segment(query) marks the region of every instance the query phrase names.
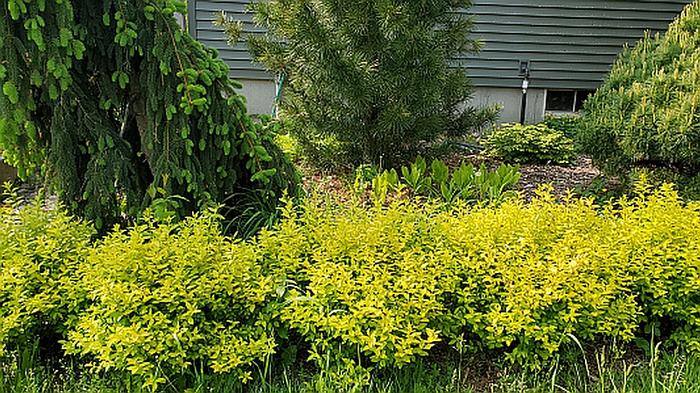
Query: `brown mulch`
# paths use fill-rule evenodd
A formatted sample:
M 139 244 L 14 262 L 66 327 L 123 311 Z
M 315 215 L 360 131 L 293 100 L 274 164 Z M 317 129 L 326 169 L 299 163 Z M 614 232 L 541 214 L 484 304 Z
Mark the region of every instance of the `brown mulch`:
M 580 192 L 589 188 L 598 179 L 602 177 L 601 172 L 593 166 L 591 159 L 586 157 L 579 157 L 573 165 L 567 166 L 540 164 L 524 164 L 520 165 L 521 178 L 517 187 L 527 199 L 531 198 L 539 187 L 546 184 L 551 185 L 554 195 L 561 197 L 567 195 L 568 191 Z M 353 173 L 349 171 L 344 171 L 340 173 L 329 171 L 315 171 L 305 167 L 304 185 L 307 190 L 315 190 L 323 194 L 327 193 L 338 196 L 346 201 L 352 194 Z M 479 166 L 482 162 L 490 169 L 496 169 L 502 162 L 476 155 L 455 154 L 445 160 L 451 168 L 458 167 L 462 161 Z M 605 179 L 605 183 L 614 187 L 617 182 L 613 179 Z
M 581 191 L 589 188 L 597 178 L 601 178 L 602 174 L 593 164 L 591 159 L 586 157 L 579 157 L 576 162 L 571 165 L 567 166 L 548 164 L 526 164 L 520 165 L 521 178 L 518 185 L 518 189 L 523 192 L 526 198 L 532 197 L 537 189 L 543 185 L 547 184 L 552 186 L 553 194 L 557 196 L 564 196 L 570 191 Z M 487 166 L 492 169 L 496 168 L 501 162 L 485 159 L 479 156 L 470 156 L 465 159 L 475 164 L 486 162 Z M 613 178 L 604 180 L 612 186 L 616 183 Z
M 595 179 L 600 177 L 601 173 L 598 169 L 594 167 L 590 158 L 580 157 L 574 165 L 570 166 L 542 165 L 529 165 L 521 167 L 522 178 L 520 184 L 525 194 L 531 195 L 541 184 L 551 184 L 555 195 L 564 196 L 567 192 L 579 189 L 586 189 L 592 184 Z

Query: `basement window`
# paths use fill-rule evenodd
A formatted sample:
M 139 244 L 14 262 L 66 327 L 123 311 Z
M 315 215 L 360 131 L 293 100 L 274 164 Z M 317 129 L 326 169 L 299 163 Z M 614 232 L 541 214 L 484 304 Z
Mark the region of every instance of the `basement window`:
M 545 112 L 552 113 L 575 113 L 580 111 L 585 101 L 594 91 L 590 90 L 547 90 L 546 97 Z

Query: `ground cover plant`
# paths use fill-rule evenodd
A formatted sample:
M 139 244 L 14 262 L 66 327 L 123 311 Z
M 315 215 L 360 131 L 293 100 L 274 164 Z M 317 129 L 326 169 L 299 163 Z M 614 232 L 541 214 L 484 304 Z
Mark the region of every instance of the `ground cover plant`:
M 683 202 L 670 185 L 654 191 L 641 186 L 634 198 L 621 198 L 601 207 L 587 199 L 570 199 L 559 202 L 545 190 L 529 204 L 515 197 L 490 205 L 402 200 L 369 207 L 352 202 L 336 203 L 331 196 L 314 196 L 298 207 L 289 202 L 278 225 L 245 242 L 221 236 L 216 214 L 206 212 L 178 223 L 148 221 L 127 230 L 116 229 L 110 236 L 92 243 L 82 240 L 91 233 L 82 222 L 62 218 L 59 232 L 28 231 L 22 238 L 15 229 L 0 232 L 0 244 L 54 246 L 64 250 L 70 268 L 55 267 L 42 251 L 3 255 L 0 265 L 5 282 L 17 281 L 18 273 L 38 264 L 59 277 L 60 301 L 78 299 L 54 314 L 55 306 L 35 309 L 35 300 L 53 295 L 56 279 L 45 280 L 46 274 L 30 275 L 19 284 L 36 295 L 0 303 L 0 315 L 18 327 L 4 338 L 3 347 L 11 357 L 26 342 L 47 337 L 63 346 L 53 356 L 68 357 L 104 369 L 133 375 L 134 381 L 150 389 L 166 387 L 183 374 L 222 374 L 245 380 L 265 372 L 267 365 L 284 361 L 301 364 L 330 386 L 366 387 L 380 374 L 419 364 L 431 356 L 471 356 L 487 352 L 522 369 L 540 373 L 580 349 L 605 341 L 622 343 L 648 339 L 649 331 L 683 352 L 700 351 L 700 314 L 697 308 L 700 235 L 700 204 Z M 31 214 L 38 206 L 2 209 L 3 222 L 20 226 L 23 213 L 44 222 L 59 213 Z M 46 313 L 53 318 L 35 329 Z M 15 319 L 31 307 L 30 317 Z M 6 299 L 18 291 L 1 292 Z

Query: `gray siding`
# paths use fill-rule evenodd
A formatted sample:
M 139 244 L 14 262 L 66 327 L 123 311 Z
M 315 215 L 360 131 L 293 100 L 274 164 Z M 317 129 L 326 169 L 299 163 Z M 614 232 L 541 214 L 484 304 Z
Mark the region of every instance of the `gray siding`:
M 483 42 L 483 50 L 478 56 L 455 59 L 455 64 L 464 66 L 477 87 L 519 87 L 523 78 L 517 74 L 520 60 L 529 60 L 531 64 L 531 87 L 536 88 L 569 88 L 592 89 L 600 84 L 624 44 L 633 43 L 643 37 L 645 31 L 663 31 L 690 0 L 474 0 L 475 5 L 468 11 L 475 17 L 474 36 Z M 233 77 L 239 79 L 271 79 L 260 66 L 252 63 L 244 43 L 232 48 L 227 45 L 219 29 L 212 25 L 215 12 L 222 10 L 242 21 L 246 32 L 260 32 L 245 9 L 250 0 L 190 0 L 190 31 L 203 43 L 220 50 L 220 55 L 231 67 Z

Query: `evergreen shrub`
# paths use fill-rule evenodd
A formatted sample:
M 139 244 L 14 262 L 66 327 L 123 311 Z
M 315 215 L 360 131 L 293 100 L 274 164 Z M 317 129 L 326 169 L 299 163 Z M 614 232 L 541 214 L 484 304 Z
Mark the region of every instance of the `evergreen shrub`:
M 572 140 L 561 131 L 550 128 L 545 123 L 533 125 L 507 124 L 496 129 L 489 134 L 484 142 L 487 155 L 509 162 L 524 163 L 549 163 L 566 165 L 572 163 L 576 156 Z
M 206 47 L 181 29 L 174 14 L 187 12 L 187 3 L 179 0 L 68 0 L 52 1 L 0 0 L 0 149 L 6 162 L 17 167 L 22 178 L 40 171 L 69 210 L 91 221 L 104 232 L 114 223 L 136 218 L 158 196 L 181 196 L 178 212 L 184 216 L 209 203 L 221 203 L 232 194 L 261 189 L 276 198 L 295 185 L 294 173 L 273 141 L 274 134 L 247 114 L 245 98 L 239 94 L 240 83 L 229 79 L 229 69 L 214 49 Z
M 624 50 L 613 67 L 603 86 L 585 103 L 580 142 L 585 153 L 591 155 L 596 163 L 608 172 L 615 173 L 625 172 L 634 167 L 667 168 L 682 174 L 696 174 L 700 167 L 700 92 L 700 3 L 696 1 L 688 6 L 677 20 L 672 23 L 667 33 L 647 36 L 633 48 Z
M 467 56 L 478 51 L 481 44 L 471 38 L 472 20 L 464 10 L 471 6 L 471 0 L 438 0 L 429 2 L 361 0 L 340 2 L 331 0 L 273 0 L 252 3 L 256 23 L 267 31 L 266 35 L 251 34 L 245 39 L 256 60 L 272 73 L 282 75 L 285 81 L 280 113 L 302 144 L 314 156 L 325 157 L 328 143 L 339 146 L 336 162 L 346 164 L 346 158 L 356 163 L 365 162 L 392 167 L 414 157 L 419 151 L 446 136 L 461 135 L 495 117 L 496 111 L 492 108 L 483 111 L 463 105 L 470 99 L 473 90 L 465 72 Z M 240 36 L 240 25 L 223 17 L 219 21 L 234 42 Z
M 552 129 L 559 132 L 563 133 L 567 137 L 576 140 L 580 126 L 581 117 L 577 115 L 558 116 L 548 115 L 544 119 L 543 124 Z

